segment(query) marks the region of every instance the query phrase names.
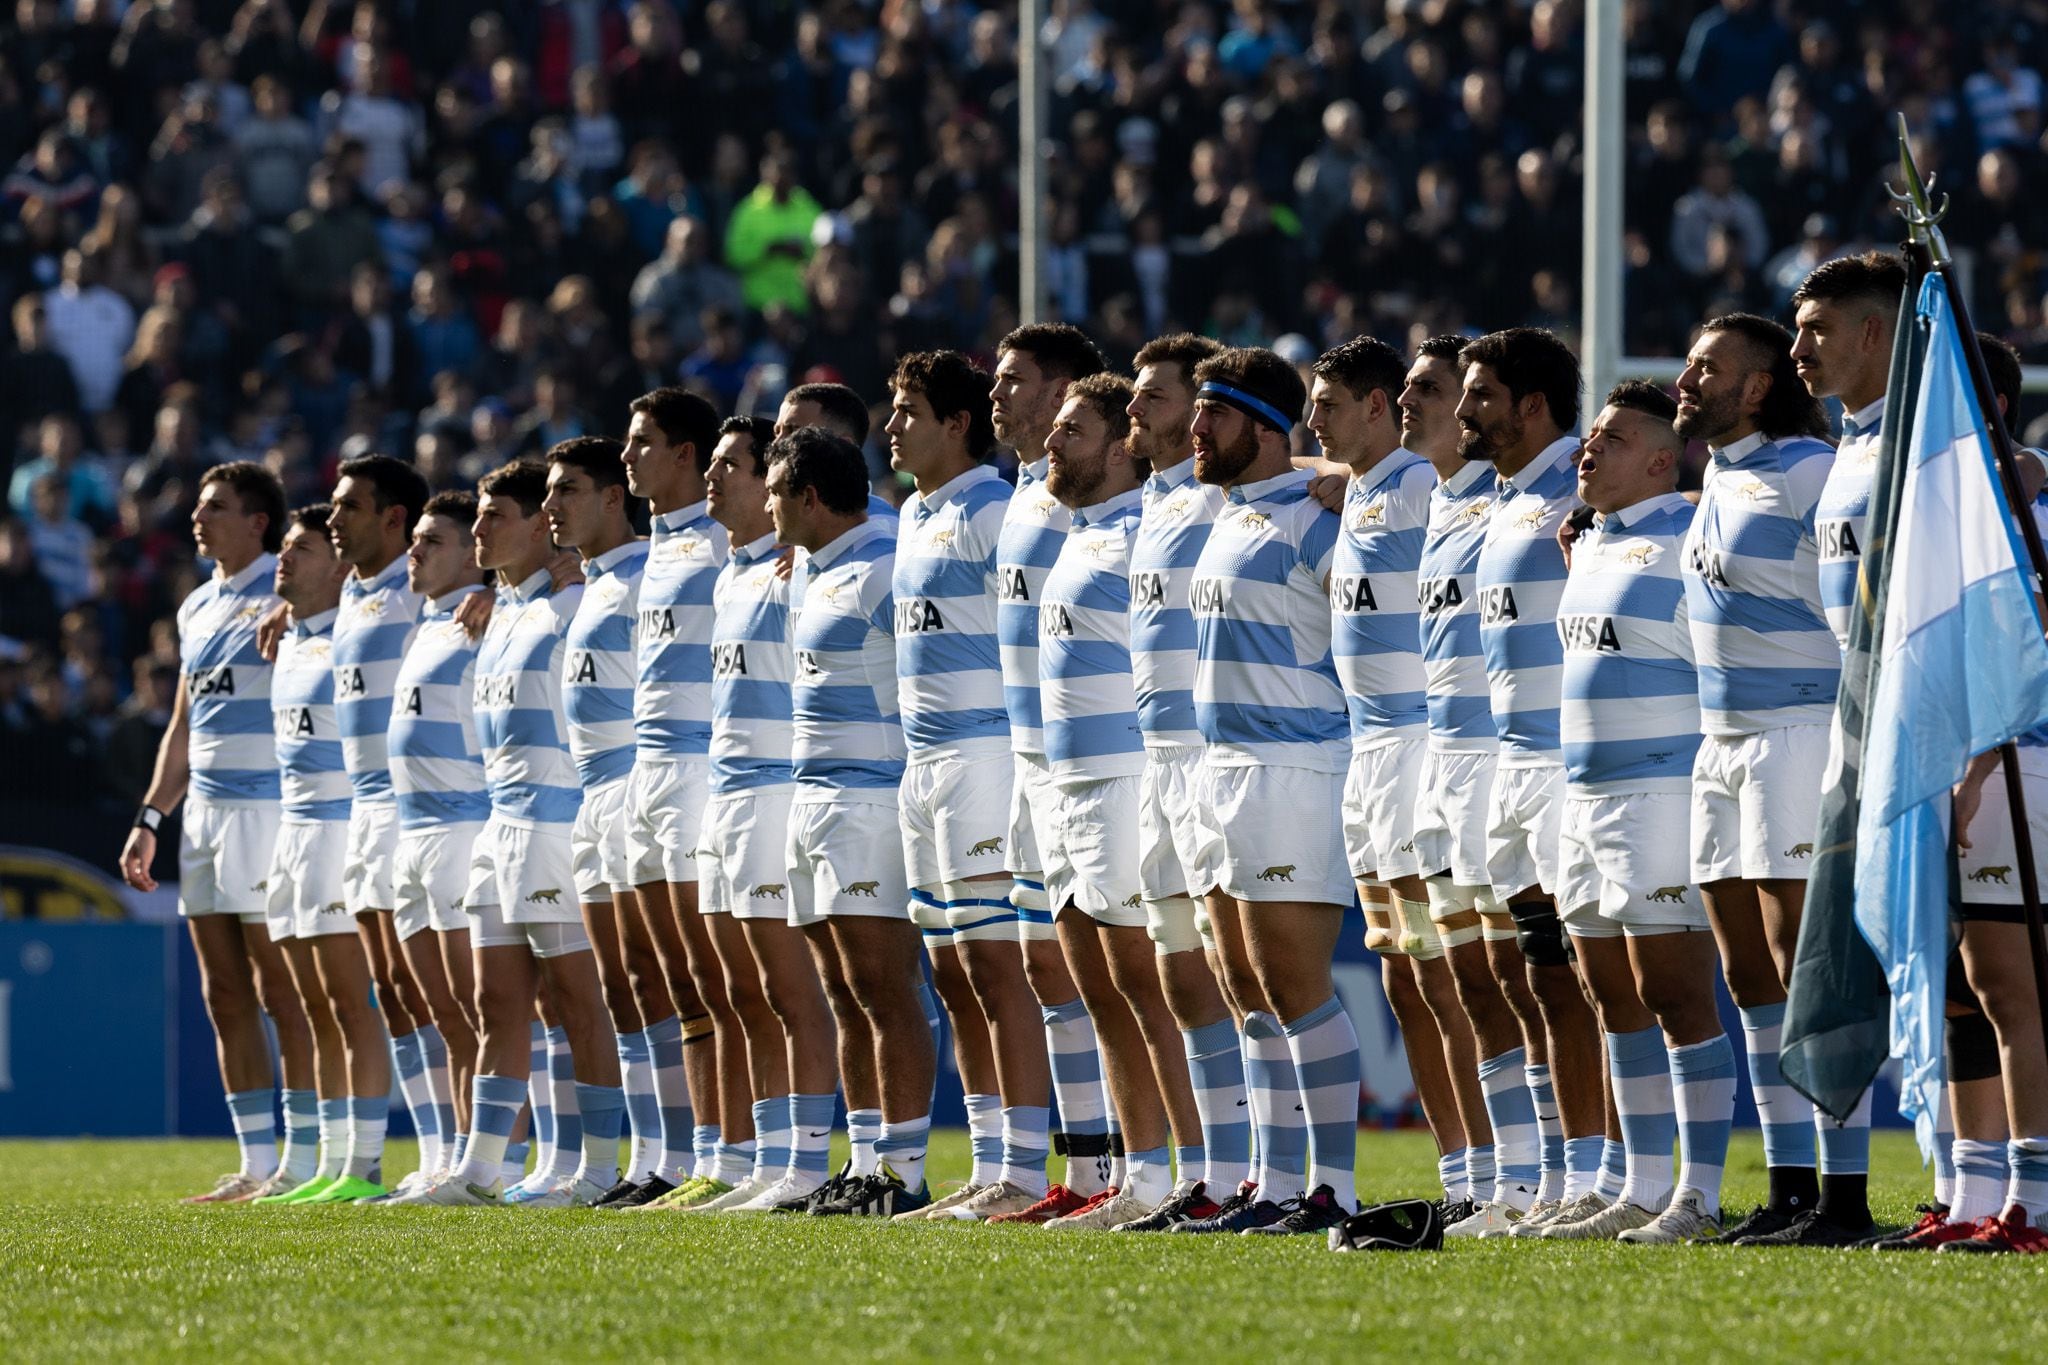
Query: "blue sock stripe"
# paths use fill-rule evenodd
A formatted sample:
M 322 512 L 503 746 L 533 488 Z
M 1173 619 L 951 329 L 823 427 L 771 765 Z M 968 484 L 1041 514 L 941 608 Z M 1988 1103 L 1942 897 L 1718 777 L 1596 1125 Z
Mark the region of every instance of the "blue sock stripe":
M 478 1073 L 474 1080 L 472 1125 L 473 1131 L 506 1137 L 512 1131 L 520 1108 L 526 1099 L 527 1083 L 521 1079 Z
M 1565 1167 L 1568 1171 L 1578 1174 L 1593 1174 L 1600 1171 L 1606 1140 L 1603 1136 L 1567 1138 L 1563 1141 Z
M 584 1133 L 601 1141 L 616 1141 L 621 1137 L 626 1110 L 627 1097 L 623 1087 L 594 1085 L 577 1082 L 576 1089 L 579 1111 L 578 1122 Z

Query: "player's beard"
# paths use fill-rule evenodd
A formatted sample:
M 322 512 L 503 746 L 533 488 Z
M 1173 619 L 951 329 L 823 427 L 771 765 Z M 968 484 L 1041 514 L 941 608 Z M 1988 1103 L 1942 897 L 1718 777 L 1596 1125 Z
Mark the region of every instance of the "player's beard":
M 1258 436 L 1253 422 L 1246 420 L 1237 439 L 1229 445 L 1213 447 L 1206 458 L 1198 449 L 1196 459 L 1198 480 L 1205 484 L 1223 486 L 1231 485 L 1258 457 Z
M 1674 418 L 1673 429 L 1682 438 L 1712 440 L 1735 426 L 1739 419 L 1739 394 L 1730 392 L 1711 397 L 1703 393 L 1695 399 L 1695 408 L 1690 414 L 1682 411 Z
M 1525 434 L 1525 427 L 1519 418 L 1509 417 L 1490 429 L 1461 426 L 1458 448 L 1460 459 L 1477 462 L 1493 462 L 1504 451 L 1520 444 Z
M 1056 499 L 1070 507 L 1087 507 L 1097 500 L 1096 496 L 1106 479 L 1107 451 L 1098 451 L 1092 459 L 1075 460 L 1071 455 L 1064 455 L 1054 463 L 1048 473 L 1047 489 Z

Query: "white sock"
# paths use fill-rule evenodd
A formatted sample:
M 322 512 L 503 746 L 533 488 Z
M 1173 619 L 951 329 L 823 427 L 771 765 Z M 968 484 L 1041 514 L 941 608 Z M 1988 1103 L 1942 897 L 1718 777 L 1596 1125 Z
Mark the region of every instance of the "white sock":
M 1169 1148 L 1163 1147 L 1127 1153 L 1125 1183 L 1119 1187 L 1147 1208 L 1157 1207 L 1172 1192 L 1172 1173 Z
M 852 1177 L 875 1174 L 878 1165 L 877 1144 L 881 1136 L 884 1123 L 881 1111 L 877 1109 L 849 1110 L 847 1116 Z

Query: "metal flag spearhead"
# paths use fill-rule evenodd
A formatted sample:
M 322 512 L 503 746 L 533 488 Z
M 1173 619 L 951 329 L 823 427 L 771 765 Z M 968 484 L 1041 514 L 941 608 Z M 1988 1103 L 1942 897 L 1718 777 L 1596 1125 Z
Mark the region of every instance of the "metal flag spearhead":
M 1936 177 L 1923 179 L 1912 154 L 1908 124 L 1903 114 L 1897 114 L 1900 169 L 1904 190 L 1887 186 L 1887 190 L 1894 202 L 1896 210 L 1906 222 L 1911 240 L 1926 247 L 1935 265 L 1946 265 L 1949 260 L 1945 239 L 1938 226 L 1949 210 L 1949 197 L 1943 193 L 1937 206 L 1929 199 Z

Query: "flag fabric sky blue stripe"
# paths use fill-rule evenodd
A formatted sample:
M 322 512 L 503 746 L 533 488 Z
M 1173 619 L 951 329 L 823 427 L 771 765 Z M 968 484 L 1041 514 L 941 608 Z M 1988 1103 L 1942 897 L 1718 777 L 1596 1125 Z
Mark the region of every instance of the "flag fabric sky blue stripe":
M 1905 1063 L 1900 1110 L 1926 1127 L 1942 1077 L 1942 1025 L 1948 940 L 1948 794 L 1970 759 L 2048 720 L 2048 651 L 2022 546 L 2003 497 L 1944 280 L 1934 273 L 1922 284 L 1917 313 L 1929 341 L 1887 574 L 1888 588 L 1875 686 L 1864 740 L 1856 870 L 1855 919 L 1884 968 L 1893 996 L 1892 1049 Z

